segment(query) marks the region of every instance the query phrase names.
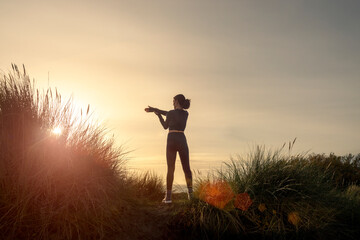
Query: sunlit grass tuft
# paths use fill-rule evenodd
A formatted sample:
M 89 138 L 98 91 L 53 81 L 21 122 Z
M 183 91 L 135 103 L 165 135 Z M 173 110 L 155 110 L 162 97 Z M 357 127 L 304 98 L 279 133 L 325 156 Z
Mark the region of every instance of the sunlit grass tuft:
M 136 191 L 128 186 L 136 184 L 129 180 L 124 165 L 124 151 L 114 145 L 114 139 L 107 137 L 106 129 L 92 120 L 88 105 L 86 114 L 78 116 L 74 114 L 74 106 L 71 99 L 64 102 L 60 94 L 50 89 L 43 91 L 35 90 L 34 86 L 24 68 L 21 72 L 16 65 L 12 65 L 13 70 L 7 75 L 1 76 L 0 81 L 0 221 L 0 239 L 100 239 L 105 238 L 126 228 L 128 220 L 119 216 L 126 214 L 129 209 L 128 199 L 135 198 L 129 195 Z M 160 181 L 151 183 L 160 185 Z M 146 179 L 142 186 L 148 184 Z M 157 189 L 157 185 L 152 188 Z

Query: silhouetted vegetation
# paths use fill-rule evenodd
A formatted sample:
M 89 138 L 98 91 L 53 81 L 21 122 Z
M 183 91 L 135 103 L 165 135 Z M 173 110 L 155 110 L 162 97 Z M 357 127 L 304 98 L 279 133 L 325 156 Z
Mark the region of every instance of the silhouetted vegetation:
M 313 154 L 308 157 L 309 161 L 315 166 L 319 167 L 323 171 L 329 172 L 331 175 L 331 179 L 333 180 L 336 187 L 344 190 L 351 185 L 360 185 L 360 154 L 355 156 L 351 154 L 344 156 L 337 156 L 332 153 L 327 156 L 324 154 Z
M 336 163 L 341 162 L 347 164 L 349 157 L 337 157 L 332 154 L 328 157 L 324 155 L 312 155 L 308 156 L 283 154 L 283 149 L 272 152 L 258 146 L 244 159 L 239 156 L 226 164 L 226 168 L 218 171 L 202 179 L 197 179 L 196 194 L 200 200 L 194 201 L 173 217 L 173 226 L 190 229 L 184 236 L 196 239 L 222 239 L 226 238 L 237 239 L 254 239 L 258 238 L 269 239 L 321 239 L 325 238 L 334 239 L 357 239 L 360 235 L 358 225 L 360 221 L 360 188 L 355 181 L 348 182 L 348 185 L 342 184 L 347 181 L 335 176 L 340 176 L 345 179 L 352 179 L 351 175 L 356 173 L 356 166 L 352 171 L 348 167 L 345 172 L 342 164 L 324 168 L 323 162 L 314 161 L 314 156 L 328 161 L 336 159 Z M 240 205 L 237 196 L 248 194 L 251 199 L 245 208 Z M 232 187 L 233 195 L 229 194 L 229 190 L 224 190 L 225 183 Z M 205 190 L 209 198 L 203 198 L 204 186 L 213 186 Z M 356 159 L 351 156 L 350 165 Z M 341 188 L 337 187 L 341 181 Z M 234 197 L 225 198 L 230 195 Z
M 128 212 L 132 212 L 131 205 L 127 202 L 136 200 L 136 194 L 143 192 L 151 192 L 145 185 L 151 185 L 151 180 L 147 176 L 137 179 L 129 177 L 125 169 L 122 149 L 114 146 L 114 141 L 106 136 L 106 130 L 100 126 L 92 119 L 88 106 L 87 111 L 76 117 L 71 99 L 64 103 L 59 93 L 50 89 L 44 92 L 35 89 L 24 69 L 21 71 L 13 64 L 13 71 L 7 75 L 1 77 L 0 88 L 0 227 L 0 238 L 5 239 L 100 239 L 120 231 L 128 226 L 128 219 L 120 217 Z M 61 129 L 61 134 L 52 133 L 55 128 Z
M 113 138 L 109 138 L 105 129 L 91 117 L 90 106 L 77 115 L 71 99 L 64 102 L 58 92 L 50 89 L 43 91 L 36 90 L 24 68 L 20 71 L 15 64 L 11 73 L 0 77 L 0 239 L 259 239 L 357 239 L 360 235 L 360 155 L 337 156 L 333 154 L 290 155 L 294 142 L 289 143 L 289 151 L 285 153 L 284 147 L 276 151 L 271 151 L 259 146 L 245 157 L 238 156 L 225 163 L 225 167 L 205 177 L 196 179 L 194 200 L 187 202 L 185 193 L 174 194 L 172 205 L 159 205 L 164 191 L 163 179 L 152 173 L 134 174 L 127 173 L 124 149 L 115 146 Z

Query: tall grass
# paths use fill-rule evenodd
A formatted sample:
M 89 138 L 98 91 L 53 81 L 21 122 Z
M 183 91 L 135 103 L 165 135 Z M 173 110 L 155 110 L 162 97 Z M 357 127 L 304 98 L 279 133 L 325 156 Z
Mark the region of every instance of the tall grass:
M 162 178 L 154 173 L 155 172 L 148 171 L 147 172 L 141 173 L 134 173 L 128 177 L 128 180 L 129 188 L 134 190 L 134 192 L 133 196 L 134 196 L 141 202 L 147 201 L 147 202 L 151 201 L 158 202 L 161 200 L 164 195 L 165 190 L 164 186 L 164 182 Z
M 344 190 L 349 186 L 354 184 L 359 186 L 360 182 L 360 154 L 355 156 L 351 154 L 344 156 L 336 156 L 333 152 L 327 156 L 324 154 L 311 154 L 308 158 L 311 163 L 324 171 L 331 172 L 332 174 L 331 179 L 332 177 L 333 182 L 337 188 Z
M 360 221 L 360 204 L 358 196 L 358 187 L 351 186 L 344 193 L 334 185 L 333 172 L 322 168 L 315 164 L 307 155 L 292 155 L 285 152 L 283 148 L 276 151 L 266 150 L 265 147 L 257 146 L 245 159 L 239 156 L 226 163 L 224 168 L 205 178 L 198 179 L 195 192 L 199 199 L 189 204 L 185 210 L 179 212 L 174 218 L 175 223 L 179 222 L 182 226 L 197 230 L 190 233 L 190 237 L 198 239 L 239 238 L 292 239 L 321 239 L 325 238 L 354 239 L 359 236 L 360 232 L 357 226 Z M 212 199 L 204 198 L 204 187 L 209 186 L 224 186 L 223 182 L 230 185 L 235 197 L 224 206 L 215 204 L 216 198 L 221 199 L 221 194 L 229 194 L 221 189 L 214 189 Z M 238 209 L 237 196 L 243 196 L 247 194 L 251 197 L 251 207 L 242 209 Z
M 218 174 L 232 185 L 235 192 L 248 192 L 254 200 L 253 209 L 243 214 L 252 222 L 258 223 L 261 227 L 263 231 L 273 233 L 284 235 L 293 229 L 318 232 L 330 225 L 334 220 L 335 214 L 335 210 L 331 208 L 327 208 L 328 204 L 328 199 L 332 197 L 331 194 L 332 186 L 328 176 L 329 173 L 320 171 L 305 160 L 304 156 L 299 155 L 294 157 L 289 157 L 283 154 L 279 151 L 272 152 L 270 151 L 266 152 L 264 147 L 258 147 L 250 157 L 250 161 L 243 161 L 240 157 L 237 161 L 233 160 L 227 165 L 228 169 Z M 301 222 L 294 227 L 287 221 L 287 217 L 292 212 L 297 212 L 301 218 Z M 257 208 L 260 204 L 264 204 L 266 208 L 260 215 Z M 253 230 L 258 231 L 257 227 Z
M 127 194 L 126 177 L 123 160 L 123 151 L 114 145 L 114 140 L 106 137 L 106 130 L 93 122 L 89 109 L 77 117 L 74 113 L 74 108 L 71 99 L 64 103 L 59 92 L 50 90 L 41 92 L 35 89 L 24 68 L 20 71 L 16 65 L 12 65 L 12 71 L 7 75 L 1 76 L 0 85 L 0 239 L 101 239 L 124 228 L 126 224 L 119 216 L 125 212 L 128 207 L 121 196 Z M 62 133 L 58 136 L 51 132 L 56 127 L 61 127 Z

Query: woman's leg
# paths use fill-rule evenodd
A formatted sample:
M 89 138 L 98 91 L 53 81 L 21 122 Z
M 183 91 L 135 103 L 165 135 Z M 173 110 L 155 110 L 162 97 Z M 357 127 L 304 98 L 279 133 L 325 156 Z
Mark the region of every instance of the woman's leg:
M 192 194 L 192 173 L 190 168 L 189 157 L 189 151 L 185 135 L 182 141 L 181 147 L 179 150 L 179 154 L 181 161 L 182 166 L 185 176 L 187 186 L 189 190 Z
M 171 192 L 173 183 L 175 167 L 176 153 L 176 147 L 173 140 L 172 140 L 170 136 L 168 136 L 167 146 L 166 150 L 167 166 L 167 186 L 166 184 L 167 192 Z

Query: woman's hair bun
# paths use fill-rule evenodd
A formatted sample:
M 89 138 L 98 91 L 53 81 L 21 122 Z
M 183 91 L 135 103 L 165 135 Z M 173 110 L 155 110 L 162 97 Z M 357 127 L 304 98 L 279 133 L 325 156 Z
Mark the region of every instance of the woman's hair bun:
M 182 105 L 182 106 L 184 109 L 188 109 L 190 106 L 190 104 L 191 100 L 189 99 L 185 99 L 185 100 Z
M 183 94 L 179 94 L 175 96 L 174 99 L 178 101 L 181 106 L 185 109 L 188 109 L 190 106 L 190 101 L 191 101 L 190 99 L 186 99 L 184 95 Z

